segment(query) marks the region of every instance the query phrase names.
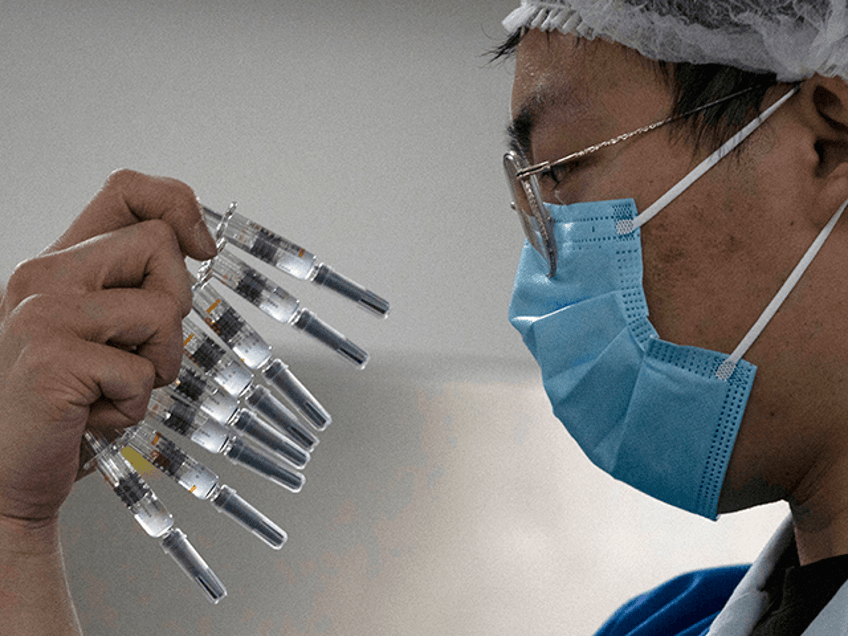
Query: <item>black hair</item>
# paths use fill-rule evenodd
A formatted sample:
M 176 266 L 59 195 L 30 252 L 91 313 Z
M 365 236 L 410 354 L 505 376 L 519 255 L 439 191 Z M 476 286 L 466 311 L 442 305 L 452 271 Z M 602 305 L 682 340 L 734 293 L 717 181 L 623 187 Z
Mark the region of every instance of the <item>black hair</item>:
M 696 113 L 685 116 L 673 125 L 686 134 L 696 150 L 703 146 L 709 151 L 715 150 L 729 137 L 736 132 L 761 111 L 763 101 L 768 90 L 778 84 L 775 73 L 757 73 L 719 64 L 674 63 L 659 61 L 657 65 L 658 71 L 671 90 L 673 99 L 672 117 L 695 109 L 719 98 L 741 92 L 738 96 Z M 512 34 L 501 44 L 490 52 L 491 61 L 507 59 L 514 55 L 517 47 L 526 30 L 520 29 Z M 578 44 L 583 40 L 578 38 Z

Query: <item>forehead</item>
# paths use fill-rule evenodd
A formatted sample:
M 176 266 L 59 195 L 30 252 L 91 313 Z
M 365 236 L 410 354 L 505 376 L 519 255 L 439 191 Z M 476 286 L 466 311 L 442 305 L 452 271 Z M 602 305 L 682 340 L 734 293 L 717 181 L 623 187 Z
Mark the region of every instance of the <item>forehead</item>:
M 556 31 L 546 32 L 531 29 L 518 44 L 511 105 L 513 119 L 523 115 L 536 127 L 541 125 L 554 126 L 562 130 L 563 124 L 607 128 L 622 131 L 628 130 L 627 126 L 639 127 L 650 121 L 663 118 L 670 108 L 671 95 L 656 63 L 623 46 L 600 39 L 586 40 Z

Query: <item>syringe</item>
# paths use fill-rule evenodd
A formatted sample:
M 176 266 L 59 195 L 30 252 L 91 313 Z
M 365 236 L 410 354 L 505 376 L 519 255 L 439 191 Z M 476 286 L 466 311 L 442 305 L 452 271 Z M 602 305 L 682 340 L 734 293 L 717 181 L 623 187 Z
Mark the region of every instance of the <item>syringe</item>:
M 133 449 L 151 464 L 170 477 L 196 497 L 206 500 L 218 484 L 218 476 L 208 468 L 188 455 L 176 444 L 145 423 L 145 421 L 125 430 L 118 443 Z
M 174 519 L 155 494 L 119 450 L 99 435 L 86 429 L 83 438 L 83 446 L 87 446 L 93 457 L 86 465 L 89 466 L 94 463 L 108 484 L 130 511 L 147 534 L 153 537 L 159 537 L 166 533 L 174 524 Z
M 218 475 L 186 453 L 173 442 L 143 422 L 127 430 L 121 438 L 121 442 L 136 450 L 141 456 L 200 500 L 208 500 L 221 512 L 232 518 L 274 549 L 280 549 L 287 539 L 286 533 L 273 522 L 237 494 L 232 488 L 220 483 Z
M 276 320 L 302 331 L 327 346 L 347 360 L 362 368 L 367 364 L 368 354 L 345 336 L 322 321 L 310 310 L 300 307 L 300 301 L 257 271 L 223 249 L 210 261 L 205 262 L 198 274 L 199 281 L 195 286 L 195 295 L 209 277 L 213 276 L 246 300 Z
M 254 447 L 230 429 L 222 425 L 193 405 L 170 392 L 157 389 L 152 392 L 145 421 L 154 428 L 158 425 L 164 426 L 185 436 L 210 452 L 224 455 L 233 463 L 241 465 L 294 492 L 299 492 L 306 480 L 301 473 L 289 469 L 282 465 L 280 460 Z
M 223 340 L 232 353 L 226 351 L 189 318 L 183 319 L 184 348 L 188 356 L 216 382 L 231 394 L 239 397 L 252 389 L 254 381 L 250 369 L 259 370 L 268 382 L 320 431 L 331 422 L 331 416 L 281 360 L 271 357 L 271 346 L 222 299 L 216 296 L 214 301 L 205 306 L 195 300 L 195 310 Z M 209 301 L 214 291 L 207 289 L 210 295 L 206 297 L 205 302 Z M 227 307 L 217 314 L 223 303 Z
M 87 430 L 84 434 L 83 443 L 93 455 L 93 461 L 110 486 L 130 511 L 147 534 L 155 538 L 161 538 L 162 549 L 173 558 L 185 573 L 201 587 L 210 602 L 216 603 L 226 596 L 226 589 L 218 578 L 188 541 L 184 533 L 174 526 L 174 519 L 157 497 L 115 445 L 109 443 L 99 435 Z
M 355 302 L 368 311 L 385 318 L 390 308 L 388 301 L 338 273 L 324 263 L 317 263 L 315 255 L 249 219 L 235 212 L 236 204 L 232 203 L 224 216 L 220 215 L 204 205 L 202 209 L 207 225 L 213 234 L 219 238 L 223 238 L 262 261 L 272 265 L 298 279 L 307 280 L 330 289 Z
M 238 399 L 206 380 L 204 372 L 185 356 L 180 372 L 172 390 L 190 402 L 199 406 L 206 413 L 220 423 L 238 430 L 267 448 L 285 458 L 297 467 L 304 467 L 310 458 L 309 451 L 318 443 L 318 439 L 298 421 L 296 417 L 263 387 L 253 387 L 242 394 L 244 398 L 270 421 L 271 425 L 259 418 L 249 409 L 240 409 Z M 303 450 L 292 445 L 283 433 L 300 446 Z
M 194 287 L 194 309 L 233 352 L 228 352 L 186 320 L 185 355 L 200 368 L 186 364 L 177 386 L 153 391 L 145 421 L 127 432 L 123 444 L 133 448 L 199 498 L 206 500 L 277 549 L 286 541 L 285 532 L 219 480 L 218 476 L 149 426 L 158 424 L 175 430 L 213 453 L 218 453 L 294 492 L 300 492 L 305 480 L 302 474 L 287 467 L 289 462 L 298 467 L 304 466 L 317 439 L 264 387 L 256 384 L 251 370 L 260 371 L 265 380 L 319 431 L 331 422 L 329 414 L 281 360 L 271 357 L 271 348 L 207 282 L 214 276 L 271 316 L 309 334 L 362 368 L 368 354 L 302 306 L 298 300 L 228 251 L 205 263 Z M 175 524 L 171 516 L 121 453 L 119 446 L 87 434 L 87 442 L 103 475 L 148 534 L 160 538 L 162 547 L 203 590 L 213 603 L 227 595 L 225 588 Z M 234 203 L 223 217 L 204 207 L 205 222 L 215 229 L 219 250 L 229 242 L 296 278 L 330 288 L 378 316 L 386 316 L 390 303 L 317 261 L 314 255 L 236 213 Z M 274 454 L 255 448 L 242 434 L 264 443 Z M 209 377 L 220 389 L 204 381 Z M 289 438 L 304 449 L 288 443 Z
M 183 318 L 184 354 L 203 370 L 206 376 L 220 386 L 228 393 L 237 397 L 253 385 L 254 380 L 252 371 L 243 361 L 234 354 L 220 346 L 190 318 Z

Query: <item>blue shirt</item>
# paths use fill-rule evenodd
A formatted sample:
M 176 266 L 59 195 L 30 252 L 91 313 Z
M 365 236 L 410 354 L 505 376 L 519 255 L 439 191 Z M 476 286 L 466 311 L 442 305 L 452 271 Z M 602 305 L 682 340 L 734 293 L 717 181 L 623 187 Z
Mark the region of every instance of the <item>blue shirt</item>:
M 597 632 L 595 636 L 702 636 L 723 607 L 750 565 L 725 567 L 696 571 L 679 576 L 633 599 L 620 608 Z

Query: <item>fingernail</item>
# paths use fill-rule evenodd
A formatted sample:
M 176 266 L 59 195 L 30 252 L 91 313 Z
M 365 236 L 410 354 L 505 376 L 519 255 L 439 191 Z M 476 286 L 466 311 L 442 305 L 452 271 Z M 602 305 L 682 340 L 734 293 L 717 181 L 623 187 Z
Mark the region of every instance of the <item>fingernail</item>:
M 196 223 L 192 231 L 194 239 L 201 248 L 204 253 L 209 255 L 209 257 L 214 256 L 217 252 L 217 247 L 214 239 L 211 235 L 204 220 L 201 220 Z

